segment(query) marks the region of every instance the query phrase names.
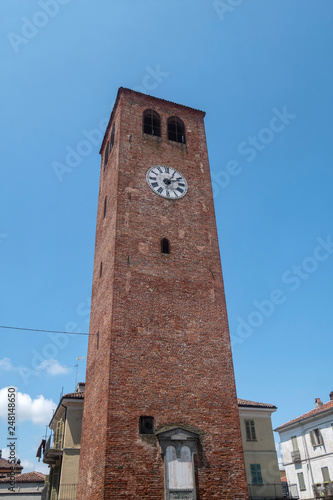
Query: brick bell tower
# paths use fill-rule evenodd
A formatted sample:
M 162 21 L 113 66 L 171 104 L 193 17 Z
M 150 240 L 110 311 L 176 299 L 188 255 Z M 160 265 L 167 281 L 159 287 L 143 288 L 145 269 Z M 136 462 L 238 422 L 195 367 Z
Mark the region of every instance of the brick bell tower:
M 120 87 L 101 148 L 102 158 L 98 206 L 90 331 L 85 399 L 80 462 L 78 500 L 122 499 L 141 500 L 239 500 L 247 497 L 246 481 L 226 308 L 204 126 L 204 112 Z

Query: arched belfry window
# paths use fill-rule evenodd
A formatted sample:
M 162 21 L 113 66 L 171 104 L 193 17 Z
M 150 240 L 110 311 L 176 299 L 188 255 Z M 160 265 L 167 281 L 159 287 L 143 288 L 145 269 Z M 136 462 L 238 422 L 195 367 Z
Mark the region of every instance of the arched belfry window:
M 170 242 L 167 238 L 163 238 L 161 241 L 161 253 L 164 254 L 170 254 Z
M 150 135 L 161 136 L 161 121 L 160 117 L 158 113 L 151 109 L 148 109 L 144 111 L 143 116 L 143 132 Z
M 171 116 L 173 117 L 169 117 L 167 122 L 168 138 L 169 140 L 181 143 L 186 143 L 185 130 L 185 126 L 182 120 L 175 116 Z

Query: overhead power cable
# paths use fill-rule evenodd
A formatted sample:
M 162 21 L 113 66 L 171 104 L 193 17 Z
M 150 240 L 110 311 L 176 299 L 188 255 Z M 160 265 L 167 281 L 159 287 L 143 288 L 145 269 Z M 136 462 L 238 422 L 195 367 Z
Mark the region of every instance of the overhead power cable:
M 24 331 L 38 332 L 47 333 L 58 333 L 72 335 L 81 335 L 88 336 L 97 335 L 95 334 L 91 334 L 84 332 L 72 332 L 47 330 L 39 329 L 25 328 L 10 326 L 1 326 L 0 324 L 0 328 L 3 329 L 19 330 Z

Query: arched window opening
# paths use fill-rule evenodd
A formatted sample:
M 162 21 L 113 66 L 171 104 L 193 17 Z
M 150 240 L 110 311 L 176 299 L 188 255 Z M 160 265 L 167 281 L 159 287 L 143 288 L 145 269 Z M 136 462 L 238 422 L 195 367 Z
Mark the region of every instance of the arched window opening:
M 114 145 L 115 133 L 115 123 L 114 123 L 112 128 L 110 142 L 110 153 L 112 150 Z
M 106 195 L 104 202 L 104 218 L 106 217 L 107 203 L 107 197 Z
M 169 118 L 167 123 L 168 133 L 168 138 L 169 140 L 185 144 L 186 143 L 185 132 L 185 126 L 183 122 L 178 117 L 174 116 Z
M 161 121 L 160 117 L 158 113 L 150 109 L 148 109 L 144 111 L 143 116 L 143 132 L 150 135 L 161 136 Z
M 106 168 L 108 160 L 109 147 L 109 143 L 108 141 L 106 148 L 105 147 L 104 163 L 104 169 Z
M 170 254 L 170 243 L 168 239 L 167 238 L 163 238 L 161 241 L 161 253 L 164 254 Z

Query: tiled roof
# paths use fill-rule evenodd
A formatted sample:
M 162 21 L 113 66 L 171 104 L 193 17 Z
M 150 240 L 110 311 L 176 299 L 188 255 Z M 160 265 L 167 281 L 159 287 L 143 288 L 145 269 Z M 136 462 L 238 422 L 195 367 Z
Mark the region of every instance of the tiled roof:
M 18 483 L 25 483 L 44 482 L 45 476 L 45 475 L 39 472 L 33 471 L 35 472 L 30 472 L 21 474 L 15 477 L 15 482 Z M 6 477 L 4 478 L 0 478 L 0 482 L 4 483 L 8 482 L 12 482 L 10 477 Z
M 73 393 L 69 393 L 64 395 L 63 398 L 67 398 L 72 399 L 70 398 L 77 399 L 84 399 L 84 394 L 83 392 L 79 393 L 80 392 L 75 392 Z
M 278 431 L 291 424 L 299 422 L 310 417 L 315 416 L 327 410 L 332 409 L 333 409 L 333 400 L 330 400 L 330 401 L 326 403 L 320 408 L 316 408 L 292 420 L 276 428 L 275 431 Z
M 0 460 L 0 469 L 10 469 L 12 468 L 12 464 L 7 460 L 2 458 Z M 15 468 L 17 470 L 21 470 L 24 468 L 20 465 L 17 465 L 16 463 Z
M 249 407 L 264 408 L 277 409 L 277 407 L 275 405 L 257 402 L 250 401 L 248 400 L 238 399 L 238 406 L 241 407 Z

